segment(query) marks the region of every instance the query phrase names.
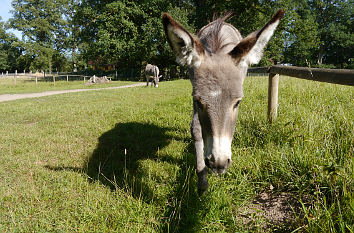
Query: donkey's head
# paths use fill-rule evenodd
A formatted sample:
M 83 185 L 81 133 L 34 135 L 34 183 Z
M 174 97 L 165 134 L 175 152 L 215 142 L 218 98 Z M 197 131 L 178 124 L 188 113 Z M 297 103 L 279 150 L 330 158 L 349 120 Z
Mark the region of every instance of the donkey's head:
M 158 87 L 159 81 L 159 79 L 163 76 L 161 75 L 157 76 L 151 78 L 153 78 L 153 82 L 155 87 Z
M 274 16 L 261 30 L 254 32 L 243 39 L 238 31 L 231 25 L 224 22 L 225 17 L 217 20 L 202 28 L 197 37 L 194 36 L 186 30 L 169 15 L 167 13 L 163 14 L 163 22 L 164 28 L 169 44 L 173 50 L 177 58 L 177 62 L 190 68 L 191 80 L 193 88 L 194 111 L 198 114 L 204 145 L 204 154 L 205 164 L 216 173 L 224 173 L 231 164 L 231 145 L 238 113 L 238 107 L 243 96 L 243 82 L 247 72 L 248 65 L 256 64 L 260 61 L 264 48 L 271 37 L 284 13 L 281 9 Z

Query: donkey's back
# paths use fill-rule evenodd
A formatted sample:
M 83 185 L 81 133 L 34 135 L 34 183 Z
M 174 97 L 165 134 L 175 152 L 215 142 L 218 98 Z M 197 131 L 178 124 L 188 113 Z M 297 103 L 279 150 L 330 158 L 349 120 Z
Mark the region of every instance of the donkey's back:
M 159 75 L 159 70 L 157 66 L 149 64 L 147 64 L 145 70 L 146 75 L 147 75 L 151 76 L 156 77 Z

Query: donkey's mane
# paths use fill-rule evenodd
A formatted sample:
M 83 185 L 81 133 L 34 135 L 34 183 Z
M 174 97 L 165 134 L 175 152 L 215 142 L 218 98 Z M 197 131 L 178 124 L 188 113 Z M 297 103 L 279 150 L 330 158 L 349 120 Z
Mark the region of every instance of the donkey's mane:
M 232 25 L 225 22 L 228 19 L 233 15 L 230 11 L 222 16 L 216 19 L 215 20 L 215 16 L 213 17 L 213 21 L 208 24 L 200 29 L 197 35 L 201 41 L 204 46 L 204 50 L 205 49 L 210 53 L 214 53 L 214 54 L 221 50 L 222 48 L 229 44 L 229 43 L 225 44 L 225 41 L 232 35 L 227 35 L 223 34 L 221 30 L 224 25 L 226 25 L 232 28 L 238 33 L 239 33 L 237 29 L 232 26 Z

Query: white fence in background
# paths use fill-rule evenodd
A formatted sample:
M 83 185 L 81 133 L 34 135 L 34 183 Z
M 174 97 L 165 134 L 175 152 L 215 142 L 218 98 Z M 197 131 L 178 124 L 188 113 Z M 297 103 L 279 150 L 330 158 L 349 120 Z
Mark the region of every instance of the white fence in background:
M 18 79 L 34 79 L 37 85 L 38 81 L 38 80 L 42 80 L 44 79 L 48 81 L 52 81 L 55 83 L 58 79 L 62 80 L 66 80 L 67 82 L 71 80 L 83 80 L 85 83 L 91 76 L 84 75 L 78 74 L 73 74 L 58 72 L 54 73 L 34 72 L 36 73 L 30 72 L 19 72 L 15 71 L 15 73 L 10 73 L 7 71 L 5 72 L 1 72 L 0 77 L 0 79 L 3 78 L 13 79 L 15 86 Z

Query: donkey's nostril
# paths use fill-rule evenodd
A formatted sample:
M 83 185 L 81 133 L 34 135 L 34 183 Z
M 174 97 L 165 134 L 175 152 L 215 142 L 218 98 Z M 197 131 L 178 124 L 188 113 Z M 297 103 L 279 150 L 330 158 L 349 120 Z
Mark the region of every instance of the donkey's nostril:
M 230 165 L 232 161 L 230 160 L 232 159 L 227 159 L 227 165 Z

